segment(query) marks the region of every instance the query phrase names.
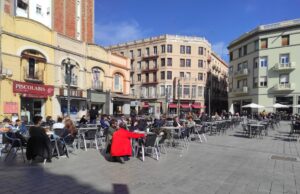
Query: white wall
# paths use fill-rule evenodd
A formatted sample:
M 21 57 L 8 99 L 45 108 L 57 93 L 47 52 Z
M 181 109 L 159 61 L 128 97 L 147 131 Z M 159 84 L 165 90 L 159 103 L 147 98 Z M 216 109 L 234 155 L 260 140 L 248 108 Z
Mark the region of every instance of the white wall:
M 52 0 L 29 0 L 27 10 L 21 9 L 17 7 L 17 0 L 15 0 L 15 8 L 16 8 L 15 12 L 16 16 L 25 17 L 39 22 L 50 28 L 52 28 Z M 37 13 L 36 8 L 38 4 L 41 8 L 41 13 Z

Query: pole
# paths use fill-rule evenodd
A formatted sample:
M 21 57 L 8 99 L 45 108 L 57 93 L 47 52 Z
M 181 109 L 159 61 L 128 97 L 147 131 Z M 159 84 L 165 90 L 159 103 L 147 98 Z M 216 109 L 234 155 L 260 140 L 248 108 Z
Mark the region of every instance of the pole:
M 67 88 L 68 86 L 67 91 L 67 116 L 70 117 L 70 90 L 71 78 L 70 67 L 70 63 L 68 60 L 67 67 L 67 85 L 68 83 Z
M 177 90 L 178 95 L 178 99 L 177 103 L 179 104 L 177 104 L 178 110 L 177 108 L 178 114 L 177 114 L 180 118 L 180 89 L 179 91 L 180 87 L 180 81 L 178 77 L 178 90 L 177 88 L 178 92 Z
M 208 93 L 209 97 L 208 95 L 209 99 L 209 115 L 210 121 L 212 117 L 211 112 L 211 98 L 212 84 L 212 72 L 210 72 L 210 83 Z
M 168 90 L 166 86 L 165 90 L 166 90 L 165 96 L 166 94 L 166 108 L 165 111 L 166 109 L 166 114 L 168 117 Z

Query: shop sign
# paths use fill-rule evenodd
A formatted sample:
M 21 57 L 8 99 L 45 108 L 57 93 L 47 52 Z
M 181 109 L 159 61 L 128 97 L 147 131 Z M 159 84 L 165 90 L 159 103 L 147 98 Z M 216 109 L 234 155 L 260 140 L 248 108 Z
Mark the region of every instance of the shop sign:
M 9 114 L 18 113 L 18 103 L 16 102 L 4 102 L 4 112 L 5 114 Z
M 13 84 L 13 92 L 15 93 L 19 93 L 31 95 L 35 95 L 47 97 L 48 96 L 53 96 L 54 92 L 54 87 L 49 85 L 34 84 L 32 83 L 22 82 L 14 81 Z
M 105 103 L 106 101 L 106 94 L 92 93 L 91 94 L 91 102 Z

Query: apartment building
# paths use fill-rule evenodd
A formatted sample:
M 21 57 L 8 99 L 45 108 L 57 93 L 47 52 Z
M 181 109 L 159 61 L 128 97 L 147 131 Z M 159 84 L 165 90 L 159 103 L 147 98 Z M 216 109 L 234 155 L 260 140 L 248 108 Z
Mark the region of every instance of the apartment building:
M 0 2 L 3 7 L 3 11 L 13 16 L 22 17 L 37 21 L 42 24 L 55 31 L 65 36 L 78 40 L 90 43 L 94 43 L 94 0 L 4 0 Z
M 117 52 L 130 58 L 131 60 L 130 89 L 131 93 L 137 100 L 130 105 L 141 110 L 145 110 L 150 113 L 159 112 L 174 114 L 179 111 L 188 111 L 192 110 L 199 112 L 205 110 L 205 101 L 204 97 L 208 71 L 209 71 L 212 54 L 211 44 L 204 38 L 173 35 L 164 35 L 111 46 L 107 48 L 113 52 Z M 220 60 L 218 57 L 216 60 Z
M 286 111 L 289 113 L 300 111 L 291 107 L 300 104 L 300 86 L 298 77 L 300 70 L 297 66 L 300 62 L 300 19 L 286 21 L 259 26 L 249 32 L 244 34 L 229 44 L 228 48 L 230 52 L 229 83 L 229 106 L 233 106 L 235 112 L 242 112 L 241 106 L 253 102 L 267 107 L 272 106 L 275 102 L 292 106 L 285 109 L 279 109 L 276 111 Z M 273 108 L 266 108 L 267 111 L 273 111 Z

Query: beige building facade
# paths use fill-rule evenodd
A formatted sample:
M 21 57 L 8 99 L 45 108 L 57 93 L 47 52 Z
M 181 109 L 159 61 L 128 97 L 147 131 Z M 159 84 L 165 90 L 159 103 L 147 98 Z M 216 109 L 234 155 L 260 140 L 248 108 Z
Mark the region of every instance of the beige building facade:
M 234 112 L 242 112 L 242 106 L 251 102 L 263 105 L 269 107 L 276 103 L 280 103 L 290 106 L 290 108 L 280 109 L 276 111 L 284 111 L 288 113 L 296 113 L 300 111 L 291 106 L 300 104 L 300 88 L 299 79 L 300 69 L 297 67 L 300 62 L 300 19 L 293 20 L 259 26 L 251 31 L 232 41 L 228 47 L 230 52 L 229 101 L 229 106 L 234 108 Z M 274 108 L 264 108 L 268 111 L 274 111 Z
M 184 111 L 188 111 L 192 110 L 196 112 L 205 111 L 205 93 L 207 82 L 207 76 L 211 65 L 212 53 L 211 44 L 205 38 L 173 35 L 164 35 L 153 37 L 108 47 L 111 52 L 115 52 L 130 58 L 131 62 L 130 75 L 130 91 L 131 95 L 135 96 L 135 102 L 131 103 L 131 107 L 150 113 L 159 112 L 174 114 L 178 113 L 178 110 Z M 220 60 L 217 56 L 215 60 Z

